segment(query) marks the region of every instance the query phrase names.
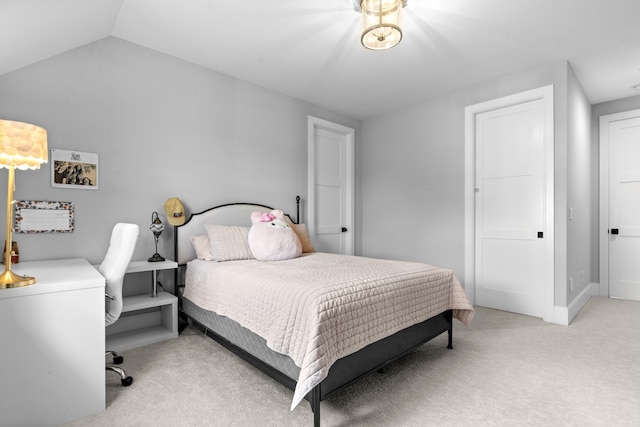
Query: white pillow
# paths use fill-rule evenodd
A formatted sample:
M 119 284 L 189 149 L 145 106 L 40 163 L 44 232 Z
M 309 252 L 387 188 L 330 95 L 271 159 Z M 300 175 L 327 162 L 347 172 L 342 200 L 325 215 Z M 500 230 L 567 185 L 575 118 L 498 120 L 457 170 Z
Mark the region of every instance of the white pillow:
M 208 261 L 215 260 L 211 251 L 211 245 L 208 234 L 203 234 L 201 235 L 192 236 L 190 240 L 195 250 L 198 259 Z
M 315 252 L 315 250 L 311 242 L 307 227 L 305 223 L 299 224 L 295 224 L 291 223 L 289 224 L 294 231 L 298 237 L 301 243 L 302 249 L 302 253 L 306 253 Z
M 208 224 L 204 226 L 206 227 L 210 243 L 212 259 L 216 261 L 225 261 L 254 259 L 248 241 L 248 237 L 249 227 L 233 226 L 228 226 L 213 224 Z

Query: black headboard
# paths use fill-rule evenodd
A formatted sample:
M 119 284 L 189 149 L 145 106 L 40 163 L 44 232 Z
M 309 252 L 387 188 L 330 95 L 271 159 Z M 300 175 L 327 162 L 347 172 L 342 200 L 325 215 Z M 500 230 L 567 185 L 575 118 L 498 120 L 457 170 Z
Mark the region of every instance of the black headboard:
M 273 210 L 272 207 L 256 203 L 250 203 L 236 202 L 215 206 L 207 209 L 201 212 L 191 214 L 183 225 L 174 227 L 174 252 L 176 260 L 179 265 L 184 265 L 189 261 L 196 258 L 195 251 L 190 241 L 191 237 L 201 234 L 206 234 L 205 224 L 251 226 L 250 214 L 253 212 L 269 212 Z M 293 223 L 299 223 L 300 219 L 300 196 L 296 196 L 296 215 L 295 219 L 288 214 L 286 214 Z

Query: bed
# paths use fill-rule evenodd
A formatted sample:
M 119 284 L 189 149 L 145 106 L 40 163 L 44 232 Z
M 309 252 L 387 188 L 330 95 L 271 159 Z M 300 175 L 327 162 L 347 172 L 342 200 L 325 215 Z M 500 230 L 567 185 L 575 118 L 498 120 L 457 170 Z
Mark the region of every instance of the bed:
M 419 263 L 384 260 L 315 252 L 299 220 L 300 200 L 298 196 L 296 218 L 286 218 L 302 240 L 303 253 L 293 258 L 275 261 L 257 261 L 245 244 L 251 213 L 272 213 L 272 207 L 253 203 L 234 203 L 217 206 L 191 215 L 183 225 L 174 228 L 174 248 L 179 267 L 175 283 L 183 284 L 178 292 L 180 312 L 193 325 L 224 346 L 294 391 L 291 409 L 304 399 L 310 402 L 315 426 L 320 426 L 320 402 L 369 373 L 377 370 L 444 332 L 448 332 L 448 347 L 452 349 L 452 324 L 455 317 L 468 326 L 475 313 L 453 271 Z

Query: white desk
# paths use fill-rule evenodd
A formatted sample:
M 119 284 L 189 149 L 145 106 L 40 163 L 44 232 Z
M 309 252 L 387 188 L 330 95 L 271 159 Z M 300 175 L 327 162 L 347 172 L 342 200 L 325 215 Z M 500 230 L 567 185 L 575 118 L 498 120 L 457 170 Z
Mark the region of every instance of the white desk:
M 104 279 L 89 262 L 82 258 L 57 260 L 21 262 L 12 266 L 14 273 L 36 277 L 36 284 L 25 287 L 0 290 L 0 342 L 2 346 L 0 361 L 0 425 L 15 426 L 54 426 L 104 410 L 105 406 L 105 320 Z

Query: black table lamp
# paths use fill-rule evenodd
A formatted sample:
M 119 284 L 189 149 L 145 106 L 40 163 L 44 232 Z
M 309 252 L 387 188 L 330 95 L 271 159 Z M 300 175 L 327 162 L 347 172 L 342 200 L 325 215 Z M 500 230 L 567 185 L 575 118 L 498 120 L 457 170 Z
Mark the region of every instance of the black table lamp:
M 157 212 L 152 212 L 152 220 L 151 224 L 149 228 L 154 235 L 155 245 L 155 253 L 147 260 L 150 262 L 156 262 L 165 261 L 165 258 L 161 256 L 158 252 L 158 241 L 161 234 L 164 229 L 164 226 L 160 220 Z

